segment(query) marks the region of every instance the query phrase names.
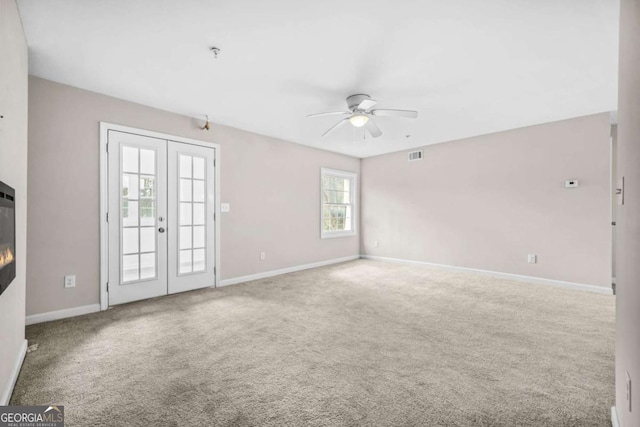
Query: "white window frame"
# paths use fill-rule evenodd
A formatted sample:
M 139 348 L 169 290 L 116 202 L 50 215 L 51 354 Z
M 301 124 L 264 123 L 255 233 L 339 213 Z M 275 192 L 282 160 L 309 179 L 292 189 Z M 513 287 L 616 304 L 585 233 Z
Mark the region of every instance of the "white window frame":
M 322 239 L 353 236 L 357 236 L 358 224 L 358 200 L 358 174 L 354 172 L 343 171 L 322 167 L 320 173 L 320 233 Z M 351 230 L 347 231 L 324 231 L 323 224 L 324 203 L 323 196 L 323 178 L 325 175 L 348 179 L 350 180 L 350 202 L 352 209 Z

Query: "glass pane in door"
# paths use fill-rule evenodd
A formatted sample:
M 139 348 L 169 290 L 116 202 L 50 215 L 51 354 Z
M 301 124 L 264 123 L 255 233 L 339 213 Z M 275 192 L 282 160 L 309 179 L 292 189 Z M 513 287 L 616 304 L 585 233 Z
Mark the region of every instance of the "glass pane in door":
M 152 279 L 157 277 L 156 188 L 156 150 L 123 145 L 121 153 L 121 210 L 121 246 L 122 268 L 121 275 L 123 284 L 143 280 Z
M 179 216 L 178 243 L 179 275 L 206 271 L 206 263 L 205 252 L 206 248 L 205 235 L 205 213 L 207 208 L 206 203 L 206 181 L 205 158 L 191 155 L 179 154 L 178 160 Z

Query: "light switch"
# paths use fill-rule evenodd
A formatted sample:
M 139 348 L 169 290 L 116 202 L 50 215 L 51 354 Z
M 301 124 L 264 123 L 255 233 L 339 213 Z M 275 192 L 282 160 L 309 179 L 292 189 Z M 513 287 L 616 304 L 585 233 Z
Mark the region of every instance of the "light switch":
M 66 275 L 64 278 L 64 287 L 67 288 L 71 288 L 76 286 L 76 276 L 74 275 Z
M 230 212 L 230 204 L 228 203 L 221 203 L 221 212 Z

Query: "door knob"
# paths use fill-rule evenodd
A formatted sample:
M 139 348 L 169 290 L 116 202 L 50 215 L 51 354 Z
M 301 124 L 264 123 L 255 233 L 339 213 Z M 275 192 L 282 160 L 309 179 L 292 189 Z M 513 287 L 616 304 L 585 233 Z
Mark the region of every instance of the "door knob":
M 161 227 L 157 230 L 161 233 L 164 233 L 165 232 L 165 228 Z

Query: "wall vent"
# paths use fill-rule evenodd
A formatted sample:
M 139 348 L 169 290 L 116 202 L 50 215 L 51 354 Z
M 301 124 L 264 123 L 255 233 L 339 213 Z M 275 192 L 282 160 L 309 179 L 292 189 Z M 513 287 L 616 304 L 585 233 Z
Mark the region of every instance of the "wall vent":
M 422 160 L 423 156 L 423 151 L 421 150 L 416 150 L 418 151 L 413 151 L 408 153 L 408 161 L 415 161 Z

